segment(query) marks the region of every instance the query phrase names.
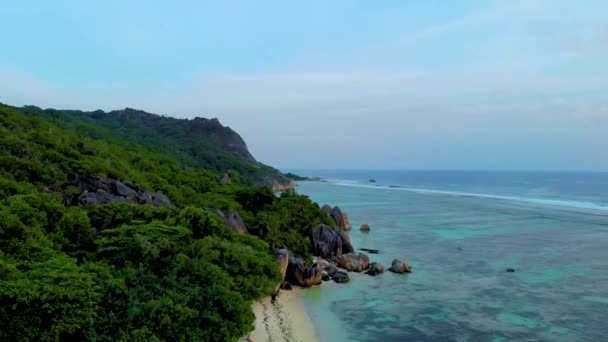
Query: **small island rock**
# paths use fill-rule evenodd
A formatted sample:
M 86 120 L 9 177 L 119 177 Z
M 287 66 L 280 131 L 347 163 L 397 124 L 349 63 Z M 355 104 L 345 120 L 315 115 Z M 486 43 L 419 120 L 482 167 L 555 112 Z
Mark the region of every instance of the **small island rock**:
M 360 230 L 364 232 L 368 232 L 370 231 L 370 227 L 369 224 L 362 224 L 360 228 Z
M 395 273 L 411 273 L 412 271 L 411 267 L 410 267 L 406 261 L 403 261 L 398 259 L 394 259 L 391 266 L 389 270 Z
M 371 276 L 375 276 L 384 272 L 384 268 L 383 264 L 376 262 L 372 262 L 367 272 L 365 273 Z

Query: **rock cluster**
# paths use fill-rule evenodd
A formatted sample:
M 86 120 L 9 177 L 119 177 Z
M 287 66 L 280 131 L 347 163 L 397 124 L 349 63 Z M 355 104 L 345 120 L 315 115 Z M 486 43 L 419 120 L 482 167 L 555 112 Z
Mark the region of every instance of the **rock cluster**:
M 75 204 L 97 204 L 126 202 L 124 203 L 149 204 L 159 206 L 174 207 L 169 198 L 160 191 L 154 192 L 150 192 L 135 184 L 127 182 L 123 182 L 107 177 L 99 179 L 85 176 L 76 175 L 69 178 L 70 184 L 79 189 L 79 196 L 71 198 L 65 198 L 66 204 L 74 205 Z
M 313 264 L 309 266 L 301 259 L 292 255 L 285 249 L 275 250 L 275 255 L 284 279 L 279 288 L 288 288 L 289 284 L 307 287 L 320 284 L 324 281 L 331 280 L 338 283 L 347 283 L 350 279 L 348 272 L 364 272 L 372 277 L 384 273 L 384 265 L 378 262 L 371 262 L 366 254 L 355 251 L 346 232 L 339 230 L 327 225 L 321 224 L 312 229 L 310 239 L 315 256 Z M 394 259 L 389 270 L 396 273 L 404 273 L 413 271 L 406 261 Z M 364 249 L 369 252 L 376 254 L 380 251 L 373 249 Z

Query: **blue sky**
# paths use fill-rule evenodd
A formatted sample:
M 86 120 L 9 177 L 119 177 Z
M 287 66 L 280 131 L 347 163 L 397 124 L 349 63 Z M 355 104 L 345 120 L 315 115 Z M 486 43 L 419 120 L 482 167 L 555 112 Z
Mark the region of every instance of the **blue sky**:
M 604 1 L 356 1 L 311 1 L 291 4 L 284 1 L 18 1 L 5 2 L 0 9 L 0 102 L 86 110 L 132 107 L 178 117 L 216 117 L 242 134 L 257 159 L 281 167 L 441 169 L 561 169 L 608 170 L 608 18 L 608 2 Z

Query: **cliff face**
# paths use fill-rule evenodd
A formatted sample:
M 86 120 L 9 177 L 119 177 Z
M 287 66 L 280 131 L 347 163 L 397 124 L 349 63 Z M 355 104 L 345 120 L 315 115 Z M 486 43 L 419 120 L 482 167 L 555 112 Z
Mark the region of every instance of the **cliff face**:
M 232 155 L 245 162 L 252 164 L 258 163 L 250 153 L 245 142 L 240 135 L 229 127 L 223 126 L 217 118 L 209 119 L 197 117 L 193 119 L 177 119 L 165 117 L 129 108 L 117 111 L 113 111 L 106 114 L 110 120 L 114 119 L 125 125 L 135 125 L 147 131 L 151 131 L 160 138 L 164 140 L 175 139 L 185 146 L 194 145 L 201 140 L 206 140 L 219 149 Z M 174 132 L 181 132 L 181 136 L 172 136 Z
M 259 162 L 251 155 L 245 142 L 240 135 L 229 127 L 222 125 L 218 119 L 195 118 L 191 119 L 179 119 L 154 114 L 130 108 L 108 112 L 99 111 L 89 112 L 46 109 L 28 106 L 21 109 L 29 114 L 41 117 L 62 127 L 98 139 L 111 139 L 126 147 L 133 144 L 142 145 L 152 151 L 180 160 L 185 166 L 200 167 L 221 173 L 236 171 L 241 175 L 243 181 L 247 183 L 288 186 L 291 179 L 278 170 Z

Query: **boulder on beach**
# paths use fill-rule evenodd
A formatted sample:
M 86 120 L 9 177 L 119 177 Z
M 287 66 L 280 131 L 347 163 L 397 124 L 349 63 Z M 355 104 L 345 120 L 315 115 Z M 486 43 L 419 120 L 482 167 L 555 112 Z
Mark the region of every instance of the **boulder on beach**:
M 298 258 L 294 256 L 289 256 L 289 262 L 287 270 L 287 279 L 291 284 L 296 285 L 303 287 L 309 287 L 313 285 L 318 285 L 322 283 L 322 271 L 318 265 L 308 266 L 306 264 L 303 260 Z
M 360 228 L 360 230 L 364 232 L 368 232 L 370 231 L 370 227 L 369 224 L 362 224 Z
M 345 253 L 349 253 L 354 252 L 354 249 L 347 234 L 345 232 L 339 231 L 330 226 L 323 224 L 318 224 L 311 232 L 310 239 L 313 249 L 313 254 L 324 259 L 331 259 L 334 257 L 339 256 Z
M 366 254 L 360 253 L 348 253 L 336 257 L 335 260 L 337 265 L 349 271 L 357 272 L 361 272 L 369 268 L 369 259 Z
M 280 287 L 282 286 L 285 281 L 288 266 L 289 262 L 289 253 L 287 249 L 275 249 L 274 251 L 274 255 L 279 266 L 279 270 L 280 270 L 282 278 L 281 279 L 281 283 L 276 287 L 274 291 L 273 296 L 276 296 Z
M 384 272 L 384 268 L 383 264 L 376 262 L 372 262 L 366 274 L 373 276 L 375 276 Z
M 411 273 L 412 271 L 411 267 L 410 267 L 406 261 L 403 261 L 398 259 L 394 259 L 391 266 L 389 270 L 395 273 Z

